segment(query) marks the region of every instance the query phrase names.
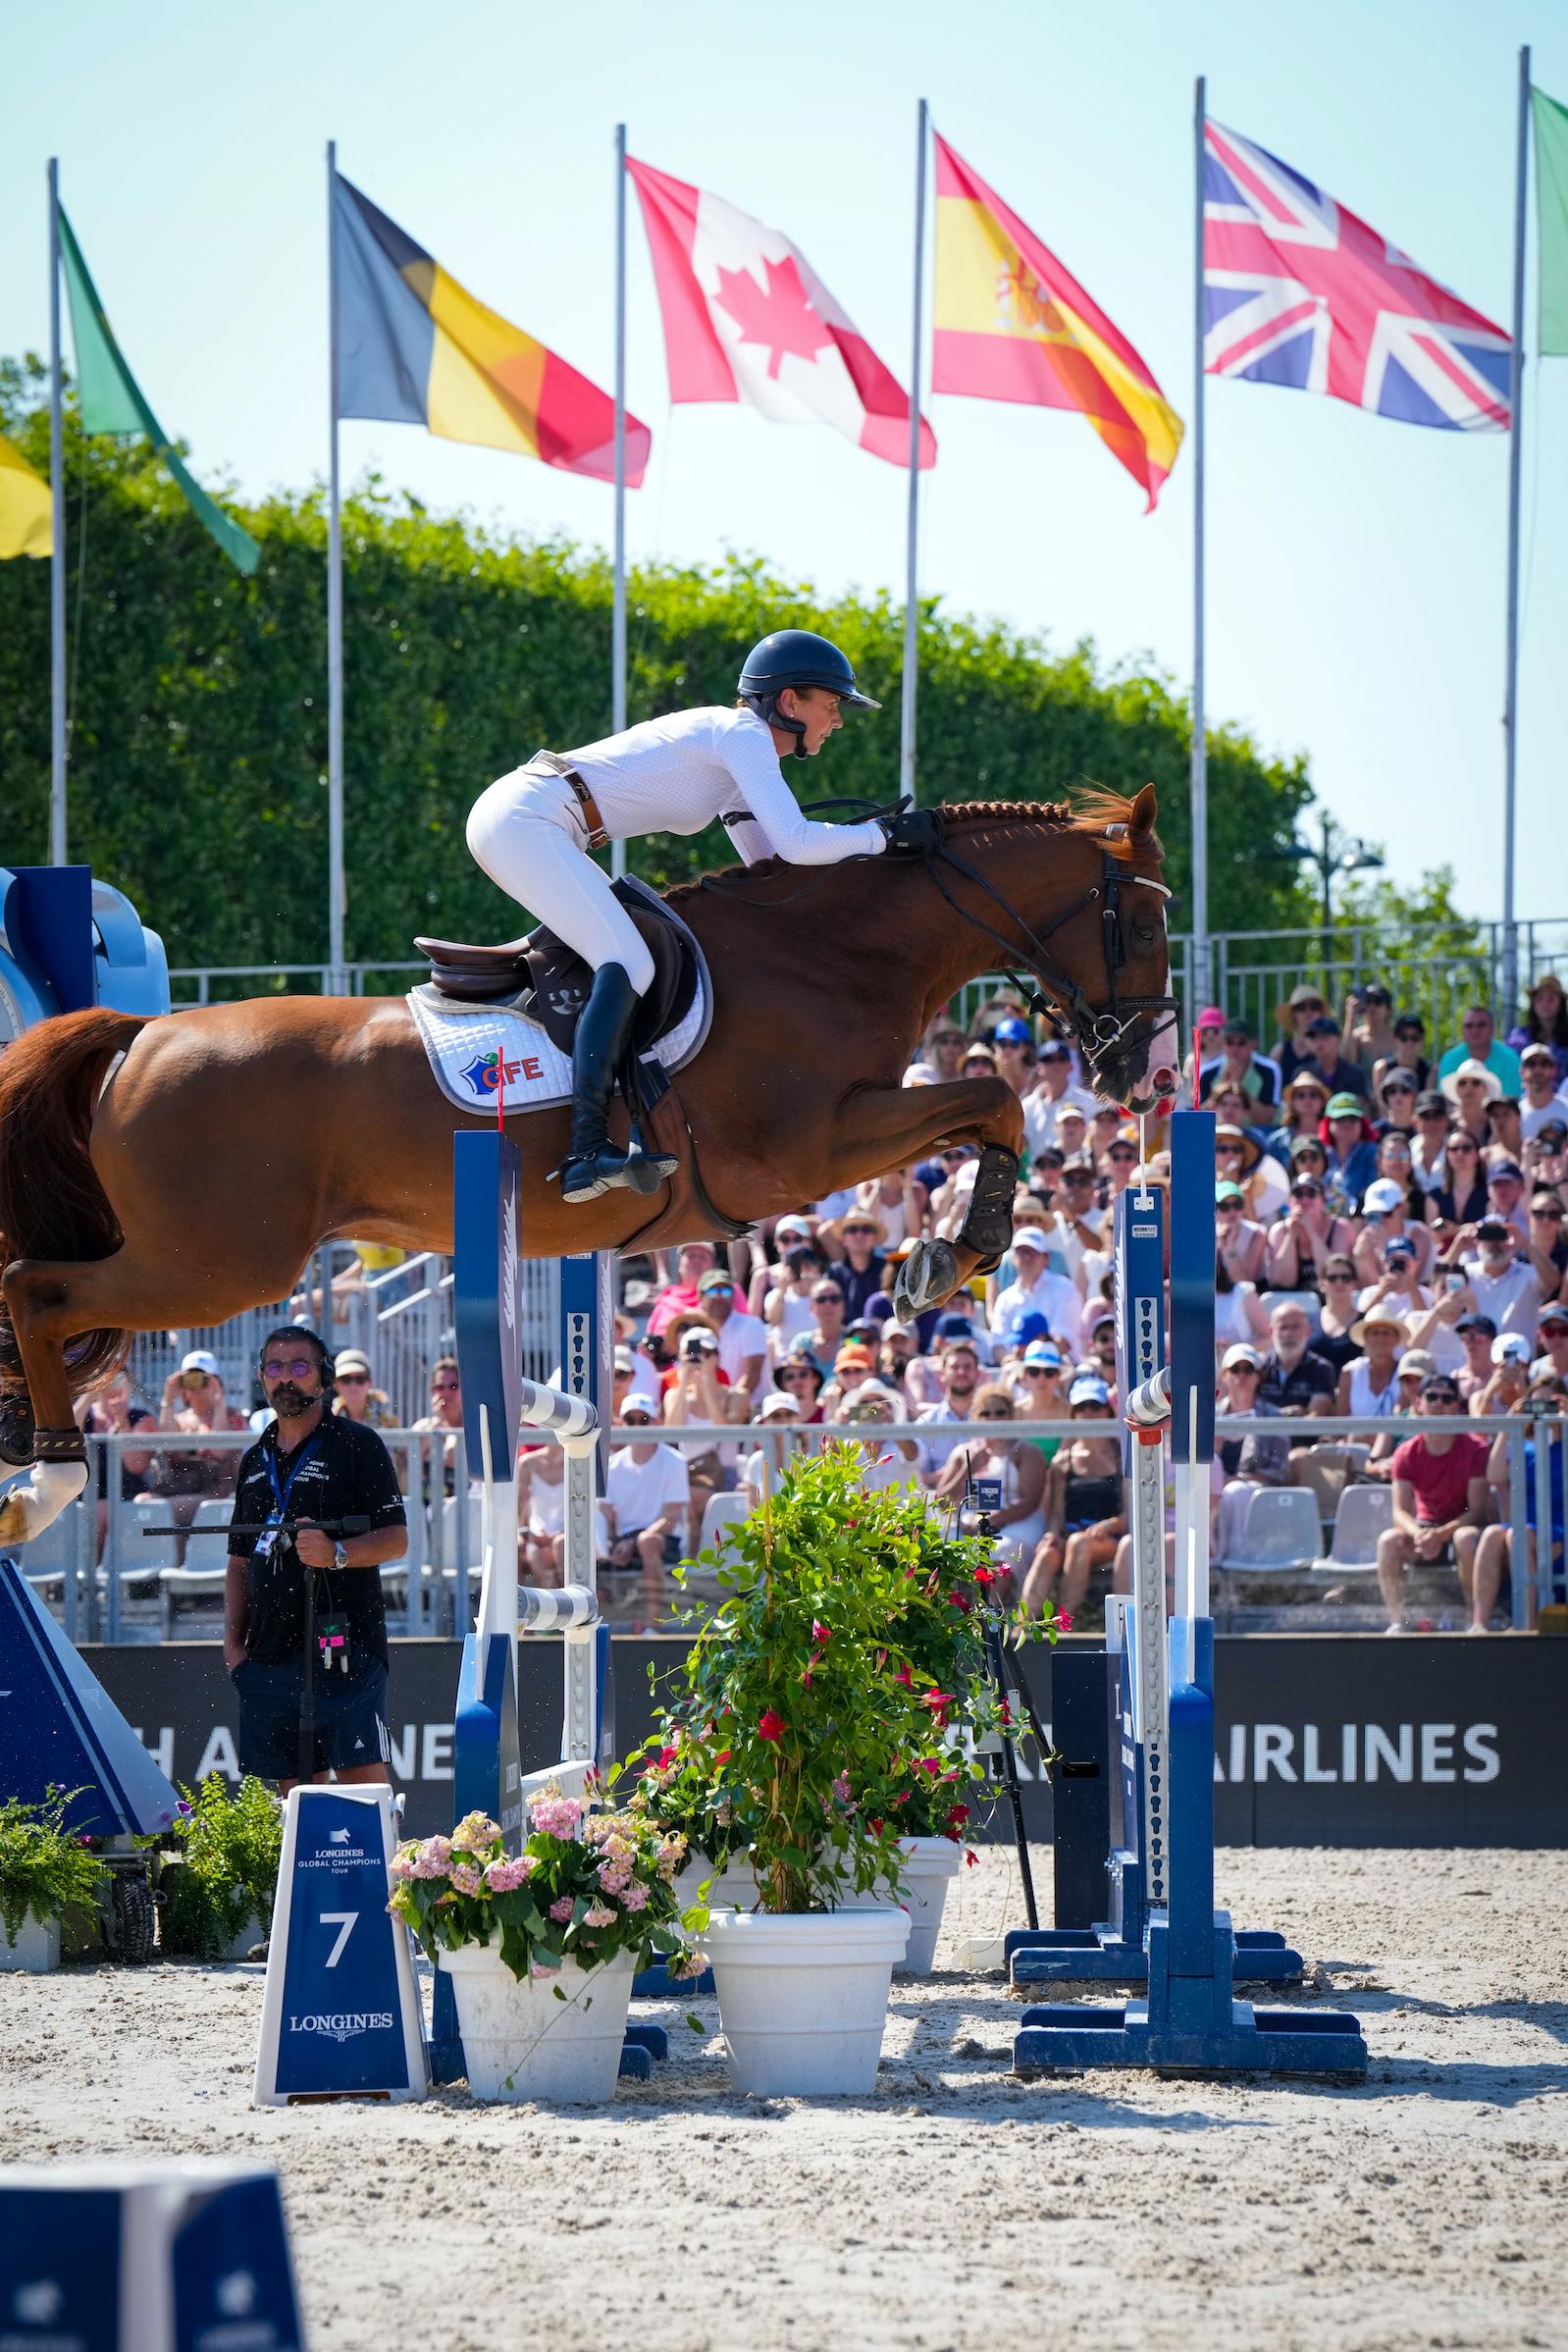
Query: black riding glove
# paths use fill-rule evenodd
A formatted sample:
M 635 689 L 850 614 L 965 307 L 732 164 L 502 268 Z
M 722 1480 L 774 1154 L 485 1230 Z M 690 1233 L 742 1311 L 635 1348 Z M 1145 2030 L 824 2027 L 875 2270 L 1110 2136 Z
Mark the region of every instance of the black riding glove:
M 876 820 L 882 826 L 890 850 L 929 854 L 939 846 L 942 836 L 941 820 L 938 810 L 902 805 L 897 810 Z

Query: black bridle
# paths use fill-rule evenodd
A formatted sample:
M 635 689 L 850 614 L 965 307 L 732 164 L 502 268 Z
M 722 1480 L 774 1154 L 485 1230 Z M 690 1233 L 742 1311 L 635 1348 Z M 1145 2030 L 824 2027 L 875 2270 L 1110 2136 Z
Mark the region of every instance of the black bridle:
M 1178 1012 L 1178 1000 L 1172 995 L 1127 997 L 1121 993 L 1120 976 L 1128 961 L 1121 895 L 1124 887 L 1145 887 L 1169 897 L 1166 887 L 1151 876 L 1124 871 L 1109 846 L 1102 848 L 1100 880 L 1086 889 L 1042 931 L 1036 932 L 1000 890 L 942 839 L 920 854 L 934 883 L 954 912 L 1000 946 L 1008 960 L 1003 969 L 1033 1012 L 1049 1023 L 1059 1038 L 1075 1040 L 1093 1076 L 1100 1077 L 1100 1064 L 1122 1049 L 1140 1019 Z M 1046 946 L 1054 934 L 1097 901 L 1101 902 L 1106 1003 L 1096 1006 Z M 945 864 L 980 889 L 1021 933 L 1021 946 L 979 915 L 963 906 L 939 868 Z M 893 815 L 907 804 L 902 800 L 887 806 L 853 797 L 835 797 L 807 805 L 807 814 L 845 809 L 874 818 Z M 1032 988 L 1019 980 L 1014 967 L 1020 963 L 1042 986 Z M 728 895 L 723 882 L 705 874 L 701 886 Z M 790 896 L 799 897 L 825 877 L 825 868 Z
M 1026 987 L 1011 969 L 1008 973 L 1033 1012 L 1049 1022 L 1059 1037 L 1075 1040 L 1091 1071 L 1098 1077 L 1100 1063 L 1123 1050 L 1141 1017 L 1177 1013 L 1178 1001 L 1173 996 L 1124 996 L 1119 979 L 1128 961 L 1122 899 L 1123 887 L 1139 886 L 1165 891 L 1151 876 L 1124 873 L 1109 847 L 1102 848 L 1100 881 L 1090 885 L 1042 931 L 1036 932 L 997 887 L 944 842 L 924 854 L 926 865 L 941 894 L 958 915 L 1001 946 L 1011 966 L 1021 962 L 1042 987 Z M 1097 900 L 1100 904 L 1107 999 L 1098 1007 L 1051 954 L 1045 942 Z M 982 916 L 963 906 L 939 869 L 945 863 L 984 892 L 1019 929 L 1026 952 Z

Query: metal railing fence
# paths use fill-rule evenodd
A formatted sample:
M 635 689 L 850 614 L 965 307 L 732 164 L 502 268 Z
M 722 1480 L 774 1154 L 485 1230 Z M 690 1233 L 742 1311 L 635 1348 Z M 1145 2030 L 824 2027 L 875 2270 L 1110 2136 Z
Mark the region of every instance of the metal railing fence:
M 25 1573 L 58 1613 L 72 1641 L 155 1642 L 171 1637 L 186 1604 L 215 1603 L 196 1629 L 210 1637 L 221 1633 L 224 1548 L 217 1542 L 233 1514 L 233 1494 L 175 1495 L 147 1488 L 145 1501 L 121 1498 L 120 1459 L 127 1451 L 236 1456 L 254 1441 L 254 1433 L 212 1433 L 196 1442 L 187 1433 L 135 1431 L 88 1437 L 88 1490 L 43 1536 L 15 1553 Z M 407 1555 L 381 1571 L 391 1632 L 410 1636 L 453 1635 L 472 1623 L 480 1559 L 480 1495 L 469 1472 L 462 1432 L 382 1431 L 396 1465 L 408 1514 Z M 1310 1435 L 1312 1442 L 1385 1435 L 1402 1422 L 1401 1435 L 1464 1434 L 1508 1439 L 1503 1525 L 1523 1531 L 1534 1503 L 1537 1531 L 1553 1528 L 1553 1495 L 1563 1494 L 1568 1425 L 1561 1417 L 1422 1416 L 1415 1420 L 1384 1416 L 1225 1417 L 1225 1438 Z M 775 1482 L 789 1456 L 830 1437 L 858 1443 L 864 1425 L 723 1424 L 613 1429 L 610 1443 L 663 1441 L 681 1448 L 762 1448 Z M 999 1425 L 961 1421 L 883 1424 L 890 1436 L 961 1443 L 999 1434 Z M 1085 1428 L 1070 1421 L 1017 1420 L 1005 1425 L 1009 1438 L 1070 1437 Z M 1549 1543 L 1537 1541 L 1536 1595 L 1542 1606 L 1556 1594 Z M 1528 1625 L 1529 1582 L 1521 1549 L 1511 1579 L 1514 1625 Z M 186 1534 L 148 1539 L 143 1528 L 189 1517 Z M 1532 1498 L 1524 1442 L 1537 1437 Z M 108 1492 L 99 1504 L 100 1463 Z
M 1249 1020 L 1265 1048 L 1281 1031 L 1278 1014 L 1292 989 L 1304 980 L 1321 987 L 1337 1013 L 1348 990 L 1378 978 L 1390 988 L 1397 1009 L 1421 1014 L 1435 1046 L 1457 1040 L 1459 1015 L 1471 1000 L 1490 1005 L 1502 1034 L 1514 1023 L 1518 1011 L 1501 1000 L 1508 958 L 1505 927 L 1500 921 L 1474 921 L 1423 928 L 1363 922 L 1330 928 L 1220 932 L 1210 938 L 1215 1002 Z M 170 975 L 176 1007 L 288 991 L 363 995 L 402 992 L 429 974 L 424 960 L 351 963 L 336 973 L 329 964 L 178 967 Z M 1568 968 L 1568 915 L 1522 922 L 1516 926 L 1520 987 L 1543 970 Z M 1173 980 L 1188 1022 L 1193 1013 L 1193 940 L 1187 933 L 1171 935 Z M 966 985 L 955 1000 L 955 1014 L 967 1024 L 1003 977 L 993 972 Z M 1456 944 L 1456 937 L 1467 930 L 1474 945 Z

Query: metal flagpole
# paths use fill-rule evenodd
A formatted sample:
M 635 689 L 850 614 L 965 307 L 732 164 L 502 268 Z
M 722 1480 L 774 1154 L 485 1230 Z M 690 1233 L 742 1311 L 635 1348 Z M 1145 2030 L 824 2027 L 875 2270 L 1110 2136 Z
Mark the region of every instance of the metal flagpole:
M 616 170 L 615 228 L 614 413 L 614 482 L 612 633 L 612 732 L 618 733 L 627 726 L 627 631 L 626 627 L 625 473 L 626 440 L 625 424 L 626 177 L 626 126 L 618 123 L 614 138 Z M 626 843 L 618 840 L 611 843 L 611 872 L 617 877 L 625 872 Z
M 343 855 L 343 633 L 340 461 L 339 444 L 340 367 L 338 313 L 336 201 L 336 142 L 327 142 L 330 430 L 328 573 L 329 959 L 328 993 L 347 993 L 345 966 L 345 892 Z
M 50 465 L 52 515 L 51 591 L 51 776 L 49 837 L 49 862 L 56 865 L 67 862 L 67 784 L 66 532 L 63 434 L 63 375 L 58 178 L 58 161 L 51 157 L 48 167 L 51 366 L 50 385 Z
M 1514 1019 L 1519 983 L 1516 907 L 1516 846 L 1517 699 L 1524 319 L 1528 152 L 1530 116 L 1531 51 L 1527 45 L 1519 53 L 1512 322 L 1510 356 L 1510 428 L 1504 728 L 1505 758 L 1502 913 L 1503 916 L 1503 998 L 1506 1023 Z
M 918 652 L 918 507 L 924 228 L 928 135 L 928 105 L 923 98 L 918 102 L 910 414 L 906 607 L 902 693 L 900 790 L 913 799 L 916 797 L 916 706 Z
M 1204 203 L 1206 78 L 1200 75 L 1195 81 L 1195 174 L 1193 490 L 1194 502 L 1192 724 L 1190 763 L 1190 805 L 1192 922 L 1192 984 L 1195 1002 L 1186 1008 L 1187 1023 L 1213 998 L 1208 907 L 1208 852 L 1205 707 L 1205 379 Z

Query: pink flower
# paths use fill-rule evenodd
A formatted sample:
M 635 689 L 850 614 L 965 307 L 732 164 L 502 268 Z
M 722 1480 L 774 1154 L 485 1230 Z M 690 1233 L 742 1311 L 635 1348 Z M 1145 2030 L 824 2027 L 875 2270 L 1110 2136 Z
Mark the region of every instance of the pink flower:
M 830 1629 L 817 1620 L 813 1618 L 811 1626 L 811 1640 L 821 1646 L 832 1638 Z
M 584 1925 L 599 1930 L 615 1923 L 617 1914 L 612 1908 L 600 1905 L 592 1905 L 585 1914 Z
M 484 1875 L 486 1884 L 493 1893 L 500 1894 L 513 1891 L 527 1882 L 536 1867 L 535 1857 L 526 1855 L 513 1857 L 498 1857 L 486 1865 Z
M 450 1841 L 444 1837 L 437 1836 L 426 1840 L 418 1847 L 416 1863 L 412 1875 L 421 1878 L 438 1878 L 445 1875 L 451 1860 L 452 1850 Z
M 922 1696 L 920 1703 L 932 1713 L 938 1726 L 944 1721 L 947 1710 L 955 1703 L 954 1695 L 938 1691 L 933 1691 Z
M 619 1897 L 626 1911 L 637 1912 L 646 1908 L 648 1901 L 648 1890 L 640 1885 L 630 1884 Z
M 559 1967 L 537 1962 L 530 1963 L 530 1977 L 536 1981 L 551 1979 L 560 1973 Z
M 1073 1620 L 1071 1613 L 1059 1611 L 1056 1618 L 1056 1624 L 1059 1631 L 1066 1633 L 1071 1631 Z
M 758 1736 L 764 1741 L 777 1743 L 782 1740 L 787 1727 L 783 1719 L 772 1708 L 763 1710 L 758 1725 Z
M 389 1873 L 393 1882 L 405 1882 L 417 1876 L 418 1847 L 404 1847 L 397 1851 L 389 1866 Z
M 457 1893 L 470 1897 L 479 1895 L 483 1891 L 484 1883 L 481 1872 L 477 1866 L 470 1862 L 456 1862 L 450 1868 L 448 1874 L 450 1884 Z
M 614 1861 L 607 1861 L 600 1865 L 596 1874 L 601 1888 L 607 1893 L 618 1893 L 631 1883 L 632 1873 L 629 1863 Z
M 574 1900 L 569 1896 L 562 1896 L 549 1907 L 549 1915 L 558 1923 L 564 1924 L 570 1921 L 574 1908 Z
M 832 1792 L 840 1803 L 849 1803 L 852 1794 L 851 1787 L 847 1774 L 841 1773 L 832 1784 Z
M 578 1800 L 548 1792 L 531 1803 L 529 1809 L 531 1824 L 536 1832 L 564 1839 L 574 1839 L 584 1808 Z

